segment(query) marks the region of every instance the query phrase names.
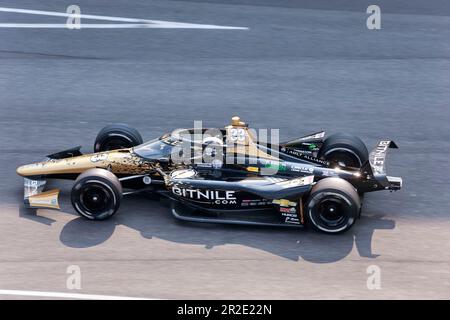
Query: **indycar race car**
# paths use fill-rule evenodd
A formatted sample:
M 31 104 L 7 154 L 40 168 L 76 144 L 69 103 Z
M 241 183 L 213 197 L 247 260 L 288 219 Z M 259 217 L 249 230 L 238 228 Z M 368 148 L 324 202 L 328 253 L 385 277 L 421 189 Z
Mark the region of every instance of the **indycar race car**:
M 138 131 L 124 124 L 113 124 L 102 129 L 97 136 L 92 154 L 82 154 L 79 147 L 48 155 L 44 161 L 21 166 L 17 169 L 17 173 L 24 178 L 24 202 L 27 207 L 59 209 L 58 198 L 59 190 L 44 191 L 46 179 L 70 179 L 75 180 L 71 193 L 71 201 L 74 208 L 81 216 L 93 220 L 104 220 L 114 215 L 119 208 L 123 196 L 139 192 L 166 197 L 170 200 L 172 216 L 185 221 L 293 227 L 310 226 L 325 233 L 338 233 L 348 230 L 360 215 L 363 196 L 367 192 L 382 190 L 400 190 L 403 179 L 385 175 L 385 159 L 388 148 L 398 148 L 393 141 L 383 139 L 369 155 L 365 144 L 358 138 L 348 134 L 335 134 L 325 138 L 325 132 L 319 132 L 280 144 L 265 141 L 237 117 L 233 117 L 230 125 L 220 129 L 178 129 L 157 139 L 144 143 Z

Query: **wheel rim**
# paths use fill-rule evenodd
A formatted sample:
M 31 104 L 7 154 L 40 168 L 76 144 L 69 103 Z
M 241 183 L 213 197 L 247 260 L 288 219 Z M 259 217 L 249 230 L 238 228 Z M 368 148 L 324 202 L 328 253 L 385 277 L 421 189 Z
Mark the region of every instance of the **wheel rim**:
M 132 147 L 132 142 L 123 138 L 118 137 L 116 138 L 108 139 L 102 146 L 101 151 L 107 151 L 121 149 Z
M 79 208 L 82 213 L 94 217 L 98 217 L 109 213 L 114 210 L 115 197 L 111 189 L 107 185 L 103 185 L 102 183 L 95 182 L 83 185 L 79 192 Z
M 309 205 L 309 214 L 312 221 L 320 230 L 328 232 L 338 232 L 344 230 L 347 226 L 352 224 L 354 219 L 353 220 L 352 213 L 353 209 L 351 204 L 343 195 L 336 193 L 328 193 L 323 195 L 319 195 L 312 200 Z
M 351 167 L 358 168 L 362 165 L 360 160 L 358 156 L 355 154 L 345 150 L 337 150 L 326 154 L 326 160 L 334 162 L 343 167 Z
M 338 225 L 344 221 L 345 217 L 342 213 L 343 211 L 343 206 L 340 200 L 334 199 L 326 199 L 319 204 L 318 213 L 320 220 L 329 226 L 334 226 Z

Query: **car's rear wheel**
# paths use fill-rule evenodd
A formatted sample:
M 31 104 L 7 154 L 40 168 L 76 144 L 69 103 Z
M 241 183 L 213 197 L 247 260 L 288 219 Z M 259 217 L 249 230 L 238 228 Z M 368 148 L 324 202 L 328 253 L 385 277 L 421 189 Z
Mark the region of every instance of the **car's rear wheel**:
M 119 149 L 130 148 L 138 145 L 143 143 L 143 140 L 140 134 L 136 129 L 129 126 L 125 124 L 117 123 L 116 124 L 112 124 L 105 127 L 99 132 L 95 140 L 94 147 L 94 152 L 99 152 Z
M 305 210 L 309 223 L 316 229 L 325 233 L 334 234 L 344 232 L 351 228 L 359 214 L 361 206 L 361 201 L 357 192 L 353 186 L 348 182 L 340 178 L 326 178 L 321 180 L 313 187 L 306 203 Z
M 75 182 L 71 194 L 71 199 L 74 209 L 83 217 L 93 220 L 104 220 L 114 215 L 119 208 L 122 196 L 122 187 L 117 177 L 112 173 L 106 170 L 97 168 L 88 170 L 80 175 Z
M 335 163 L 343 167 L 349 167 L 360 168 L 368 159 L 368 151 L 363 141 L 357 137 L 349 134 L 339 133 L 332 135 L 325 140 L 318 154 L 319 158 Z

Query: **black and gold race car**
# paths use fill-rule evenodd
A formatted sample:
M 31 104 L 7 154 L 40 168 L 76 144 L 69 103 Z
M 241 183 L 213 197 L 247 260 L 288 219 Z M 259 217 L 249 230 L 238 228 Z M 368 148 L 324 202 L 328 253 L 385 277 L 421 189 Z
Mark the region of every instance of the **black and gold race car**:
M 195 128 L 191 129 L 178 129 L 157 139 L 144 143 L 138 131 L 123 124 L 110 125 L 101 130 L 97 136 L 92 154 L 82 154 L 79 147 L 48 155 L 44 161 L 21 166 L 17 169 L 17 173 L 24 178 L 24 201 L 26 206 L 34 208 L 50 208 L 59 209 L 58 198 L 59 190 L 44 191 L 46 179 L 70 179 L 75 180 L 71 193 L 72 206 L 82 216 L 92 220 L 102 220 L 111 217 L 118 210 L 123 196 L 139 192 L 149 193 L 169 198 L 172 204 L 171 211 L 176 218 L 188 221 L 295 227 L 311 226 L 326 233 L 338 233 L 348 230 L 360 215 L 363 195 L 367 192 L 382 190 L 399 190 L 402 185 L 402 178 L 387 176 L 385 172 L 385 159 L 388 148 L 398 148 L 393 141 L 384 140 L 369 154 L 365 145 L 359 138 L 346 134 L 335 134 L 325 138 L 325 132 L 320 132 L 282 143 L 265 141 L 237 117 L 233 117 L 230 125 L 222 129 Z

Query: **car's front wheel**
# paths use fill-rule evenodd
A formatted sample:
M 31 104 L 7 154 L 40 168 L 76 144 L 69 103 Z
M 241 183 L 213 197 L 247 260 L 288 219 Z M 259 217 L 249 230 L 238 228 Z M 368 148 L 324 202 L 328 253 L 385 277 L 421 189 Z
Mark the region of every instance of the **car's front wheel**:
M 71 199 L 74 209 L 83 217 L 93 220 L 104 220 L 114 215 L 119 208 L 122 196 L 122 187 L 117 177 L 112 173 L 106 170 L 97 168 L 88 170 L 80 175 L 75 182 L 71 192 Z
M 305 210 L 309 223 L 316 229 L 325 233 L 334 234 L 344 232 L 351 228 L 359 214 L 361 206 L 361 201 L 359 196 L 353 185 L 343 179 L 333 177 L 320 180 L 312 189 L 306 204 Z
M 112 124 L 105 127 L 99 132 L 96 138 L 94 145 L 94 152 L 100 152 L 119 149 L 130 148 L 138 145 L 143 143 L 143 140 L 140 134 L 136 129 L 129 126 L 125 124 L 119 123 L 115 123 L 117 124 Z

